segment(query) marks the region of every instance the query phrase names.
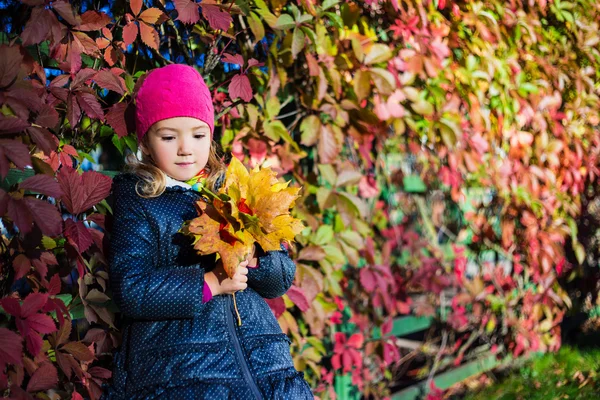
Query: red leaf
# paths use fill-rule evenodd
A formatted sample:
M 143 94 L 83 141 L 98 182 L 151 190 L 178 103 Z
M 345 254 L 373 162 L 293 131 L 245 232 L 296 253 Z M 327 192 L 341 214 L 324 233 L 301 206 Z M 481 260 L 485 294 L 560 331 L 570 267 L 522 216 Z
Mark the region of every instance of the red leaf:
M 253 58 L 252 58 L 248 60 L 248 66 L 251 67 L 259 67 L 265 65 L 265 63 L 264 62 L 260 62 L 257 60 Z
M 36 123 L 44 127 L 53 128 L 58 124 L 59 120 L 59 115 L 57 111 L 52 107 L 46 104 L 43 104 L 36 118 Z
M 19 254 L 13 261 L 13 267 L 15 274 L 14 280 L 16 281 L 24 276 L 30 271 L 31 267 L 31 261 L 23 254 Z
M 106 120 L 108 123 L 115 131 L 120 138 L 128 135 L 127 126 L 125 118 L 125 112 L 128 105 L 125 103 L 117 103 L 112 106 L 109 111 L 106 115 Z
M 24 200 L 35 222 L 44 234 L 51 236 L 59 236 L 62 230 L 62 219 L 61 215 L 55 206 L 47 201 L 38 199 L 31 197 L 26 197 Z
M 27 146 L 20 142 L 16 140 L 0 140 L 0 147 L 2 147 L 5 152 L 5 156 L 16 165 L 16 167 L 22 170 L 27 166 L 31 166 L 31 158 L 29 154 L 29 150 Z
M 111 90 L 121 95 L 125 93 L 125 88 L 121 86 L 121 82 L 117 76 L 107 70 L 102 70 L 97 73 L 94 78 L 94 81 L 101 87 L 108 90 Z
M 243 56 L 239 54 L 234 55 L 228 54 L 230 53 L 225 53 L 222 61 L 225 62 L 235 64 L 240 66 L 244 66 L 244 61 Z
M 361 269 L 360 270 L 360 282 L 363 287 L 367 292 L 371 292 L 375 289 L 376 285 L 376 281 L 374 272 L 368 268 L 363 268 Z
M 23 346 L 22 341 L 22 337 L 16 333 L 6 328 L 0 328 L 0 365 L 11 364 L 23 366 L 22 358 Z
M 111 178 L 94 171 L 86 171 L 81 176 L 72 168 L 65 168 L 63 167 L 57 176 L 64 193 L 62 200 L 70 213 L 74 214 L 78 214 L 90 208 L 108 196 L 111 188 L 112 182 Z
M 341 150 L 341 144 L 336 140 L 335 134 L 330 126 L 326 124 L 322 125 L 319 140 L 317 145 L 319 158 L 321 163 L 326 164 L 332 163 L 336 160 L 338 155 Z
M 133 43 L 135 40 L 138 34 L 138 29 L 137 25 L 133 22 L 129 22 L 123 29 L 122 33 L 123 37 L 124 44 L 127 46 Z
M 311 307 L 306 296 L 302 289 L 292 284 L 292 287 L 288 290 L 287 295 L 294 304 L 303 312 L 307 311 Z
M 143 22 L 139 22 L 140 31 L 140 35 L 143 42 L 148 46 L 157 50 L 159 45 L 159 36 L 157 31 L 151 26 Z
M 49 87 L 52 88 L 62 88 L 67 84 L 70 79 L 70 75 L 66 74 L 62 74 L 54 78 L 50 83 Z M 61 96 L 60 99 L 64 101 L 67 98 Z
M 194 1 L 186 0 L 174 0 L 175 6 L 178 13 L 177 19 L 186 24 L 193 24 L 198 22 L 200 17 L 199 16 L 198 4 Z
M 105 215 L 96 213 L 92 214 L 91 214 L 86 217 L 86 221 L 90 221 L 95 223 L 101 227 L 103 229 L 105 229 Z
M 26 179 L 19 184 L 19 189 L 23 189 L 41 193 L 54 198 L 60 198 L 62 195 L 62 191 L 57 181 L 52 177 L 48 175 L 42 174 L 37 174 L 33 176 Z
M 341 353 L 337 353 L 335 354 L 334 354 L 331 360 L 332 365 L 335 371 L 336 370 L 341 368 L 341 364 L 340 359 Z
M 44 334 L 48 334 L 57 331 L 57 329 L 53 319 L 47 315 L 38 313 L 31 316 L 27 318 L 27 322 L 30 328 L 40 333 Z
M 95 56 L 99 53 L 99 49 L 95 41 L 86 34 L 82 32 L 73 31 L 74 42 L 77 42 L 77 47 L 81 49 L 84 53 L 88 55 Z
M 143 0 L 131 0 L 130 2 L 130 6 L 132 11 L 135 16 L 139 15 L 143 2 Z
M 34 259 L 32 260 L 31 260 L 34 267 L 39 274 L 42 279 L 45 279 L 46 276 L 48 271 L 47 265 L 41 260 L 39 259 Z
M 5 311 L 11 315 L 16 317 L 20 317 L 21 315 L 21 307 L 18 300 L 14 298 L 8 297 L 4 297 L 6 298 L 0 299 L 0 304 Z
M 15 200 L 10 197 L 8 204 L 7 214 L 19 229 L 24 235 L 30 232 L 32 228 L 33 219 L 26 204 L 23 200 Z
M 232 21 L 232 17 L 229 13 L 222 10 L 221 9 L 214 0 L 204 0 L 201 4 L 202 13 L 204 17 L 208 20 L 210 26 L 214 29 L 219 29 L 224 31 L 228 30 Z
M 53 15 L 51 10 L 38 7 L 32 9 L 31 15 L 24 28 L 21 34 L 22 44 L 26 46 L 42 42 L 47 37 L 51 27 L 51 19 Z
M 78 152 L 72 145 L 66 144 L 64 146 L 63 144 L 62 151 L 65 153 L 74 157 L 78 157 Z
M 49 362 L 46 362 L 35 371 L 30 380 L 27 386 L 27 391 L 32 392 L 50 389 L 54 387 L 58 382 L 58 376 L 57 371 L 53 364 Z
M 81 31 L 95 31 L 99 30 L 103 28 L 110 23 L 110 18 L 107 14 L 93 10 L 89 10 L 81 15 L 81 23 L 77 29 Z
M 104 114 L 102 108 L 94 94 L 82 91 L 77 91 L 76 93 L 77 101 L 81 107 L 90 118 L 98 119 L 103 120 Z
M 104 53 L 104 60 L 109 64 L 107 65 L 111 66 L 115 65 L 120 57 L 118 56 L 123 56 L 123 54 L 119 52 L 113 47 L 111 46 L 112 47 L 108 47 Z
M 48 287 L 47 286 L 48 293 L 50 296 L 54 296 L 60 293 L 61 289 L 62 282 L 58 273 L 55 273 L 50 280 Z
M 30 330 L 25 336 L 25 341 L 27 349 L 34 357 L 38 355 L 41 350 L 43 345 L 43 341 L 40 335 L 36 332 Z
M 69 156 L 69 155 L 63 152 L 62 151 L 59 155 L 60 164 L 64 166 L 72 167 L 73 165 L 72 159 Z
M 164 14 L 163 15 L 162 11 L 157 8 L 152 7 L 145 10 L 139 15 L 138 19 L 147 23 L 148 24 L 156 24 L 162 18 Z
M 104 379 L 109 379 L 113 376 L 111 371 L 101 367 L 93 367 L 88 370 L 88 371 L 92 376 L 97 378 Z
M 89 349 L 86 345 L 80 342 L 69 342 L 62 347 L 62 350 L 67 352 L 73 355 L 77 359 L 81 361 L 91 361 L 94 359 L 94 355 Z
M 8 134 L 17 133 L 21 132 L 31 125 L 30 123 L 17 117 L 7 117 L 0 114 L 0 135 Z
M 20 317 L 25 319 L 42 309 L 46 303 L 48 299 L 48 294 L 36 293 L 30 293 L 25 299 L 21 307 L 21 313 Z
M 76 88 L 80 88 L 83 86 L 87 86 L 89 81 L 91 82 L 94 76 L 98 71 L 92 68 L 82 68 L 76 75 L 71 86 L 74 90 Z
M 48 130 L 44 128 L 34 127 L 27 128 L 27 132 L 31 138 L 36 144 L 38 148 L 44 152 L 47 156 L 51 156 L 52 152 L 57 150 L 59 143 L 58 138 Z
M 286 310 L 285 303 L 282 297 L 278 297 L 280 298 L 270 299 L 265 299 L 265 300 L 271 309 L 276 318 L 279 318 L 283 313 Z
M 75 12 L 70 3 L 63 0 L 58 0 L 51 3 L 54 10 L 68 23 L 73 26 L 77 26 L 80 24 L 81 20 L 80 16 Z
M 72 96 L 72 95 L 68 97 L 67 102 L 67 118 L 69 122 L 72 127 L 76 125 L 78 122 L 81 115 L 81 110 L 79 105 L 74 96 Z
M 251 87 L 249 79 L 245 74 L 239 74 L 234 76 L 228 88 L 231 99 L 235 99 L 239 97 L 243 100 L 247 102 L 251 100 L 253 96 Z
M 64 62 L 59 65 L 62 70 L 68 72 L 72 75 L 74 75 L 81 69 L 82 63 L 81 55 L 84 51 L 84 49 L 80 42 L 76 40 L 71 41 L 67 51 L 67 56 Z
M 71 400 L 84 400 L 82 396 L 78 392 L 74 391 L 72 394 L 72 396 Z
M 4 190 L 0 189 L 0 216 L 2 216 L 6 215 L 9 201 L 13 198 L 7 194 Z
M 93 242 L 91 235 L 83 223 L 84 222 L 79 221 L 75 222 L 68 218 L 65 222 L 65 231 L 64 231 L 66 238 L 70 240 L 73 244 L 77 246 L 79 252 L 82 253 L 86 251 L 90 246 Z
M 72 376 L 73 372 L 71 364 L 71 360 L 73 357 L 67 354 L 58 351 L 55 353 L 56 361 L 60 368 L 66 376 L 67 379 L 70 380 Z
M 360 333 L 356 333 L 358 334 L 353 334 L 348 340 L 346 344 L 351 347 L 353 347 L 357 349 L 361 349 L 363 345 L 364 341 L 364 336 Z
M 12 47 L 5 45 L 0 45 L 0 87 L 8 87 L 13 81 L 17 77 L 23 58 L 18 46 Z

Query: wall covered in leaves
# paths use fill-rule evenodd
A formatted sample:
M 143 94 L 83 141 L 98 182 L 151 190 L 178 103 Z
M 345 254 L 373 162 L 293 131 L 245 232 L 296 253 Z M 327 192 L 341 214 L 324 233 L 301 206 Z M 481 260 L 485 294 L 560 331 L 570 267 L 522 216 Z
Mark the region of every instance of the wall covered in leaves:
M 24 0 L 0 3 L 0 177 L 4 179 L 14 168 L 35 173 L 0 190 L 1 241 L 0 390 L 22 398 L 44 392 L 72 398 L 99 397 L 101 383 L 110 378 L 110 352 L 121 340 L 107 283 L 109 271 L 102 245 L 112 178 L 95 171 L 82 171 L 85 162 L 98 163 L 92 154 L 99 145 L 123 153 L 136 148 L 135 136 L 128 126 L 126 113 L 136 81 L 147 70 L 173 62 L 195 65 L 209 83 L 218 115 L 218 137 L 224 150 L 252 166 L 266 162 L 304 191 L 295 213 L 307 224 L 292 255 L 298 265 L 295 283 L 286 296 L 268 302 L 284 330 L 291 336 L 294 361 L 321 398 L 334 397 L 333 378 L 349 373 L 358 390 L 379 398 L 386 395 L 393 380 L 417 379 L 485 352 L 501 354 L 553 350 L 560 346 L 560 322 L 571 302 L 560 282 L 579 277 L 587 254 L 580 240 L 580 217 L 595 194 L 599 150 L 600 4 L 590 0 L 465 1 L 213 0 L 52 1 Z M 439 323 L 418 349 L 404 350 L 390 335 L 394 318 L 404 314 L 433 315 Z

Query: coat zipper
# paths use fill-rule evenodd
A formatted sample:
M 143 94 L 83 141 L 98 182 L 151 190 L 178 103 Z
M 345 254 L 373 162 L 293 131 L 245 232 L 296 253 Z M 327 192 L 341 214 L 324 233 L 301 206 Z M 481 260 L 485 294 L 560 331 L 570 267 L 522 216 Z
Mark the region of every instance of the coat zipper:
M 227 307 L 226 314 L 228 328 L 231 336 L 238 361 L 241 367 L 244 378 L 257 400 L 262 400 L 262 396 L 252 375 L 247 363 L 241 347 L 234 320 L 233 315 L 231 296 L 227 295 L 226 298 Z

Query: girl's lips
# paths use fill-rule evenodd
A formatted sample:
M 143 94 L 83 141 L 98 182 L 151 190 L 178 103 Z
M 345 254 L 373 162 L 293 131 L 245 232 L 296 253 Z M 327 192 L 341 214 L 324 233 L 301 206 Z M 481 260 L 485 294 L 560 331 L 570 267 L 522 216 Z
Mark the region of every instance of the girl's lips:
M 175 164 L 181 167 L 188 167 L 194 165 L 194 163 L 190 163 L 192 162 L 188 163 L 177 163 Z

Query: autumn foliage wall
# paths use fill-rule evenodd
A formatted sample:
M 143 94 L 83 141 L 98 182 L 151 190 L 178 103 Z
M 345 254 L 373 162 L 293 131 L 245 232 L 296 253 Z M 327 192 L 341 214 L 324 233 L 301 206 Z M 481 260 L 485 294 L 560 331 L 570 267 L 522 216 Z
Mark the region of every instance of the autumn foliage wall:
M 21 398 L 52 389 L 62 397 L 99 396 L 101 383 L 110 378 L 110 352 L 119 342 L 102 241 L 111 178 L 94 171 L 81 172 L 82 163 L 97 146 L 136 150 L 135 136 L 127 127 L 126 110 L 137 80 L 144 71 L 172 62 L 198 66 L 213 90 L 222 148 L 252 166 L 268 161 L 282 176 L 305 188 L 296 213 L 307 225 L 292 254 L 298 266 L 295 284 L 286 296 L 269 302 L 283 329 L 291 336 L 294 360 L 321 398 L 333 397 L 333 377 L 349 373 L 358 390 L 382 398 L 392 380 L 408 376 L 418 378 L 486 352 L 521 354 L 531 350 L 552 350 L 560 347 L 560 322 L 570 302 L 558 279 L 576 273 L 576 265 L 585 261 L 585 250 L 578 239 L 578 220 L 598 178 L 599 40 L 600 5 L 591 0 L 431 1 L 246 0 L 228 1 L 65 1 L 26 0 L 2 3 L 0 53 L 0 178 L 14 169 L 34 171 L 33 175 L 0 191 L 1 240 L 0 391 Z M 432 334 L 416 352 L 399 348 L 389 335 L 393 318 L 405 314 L 434 315 L 438 321 Z

